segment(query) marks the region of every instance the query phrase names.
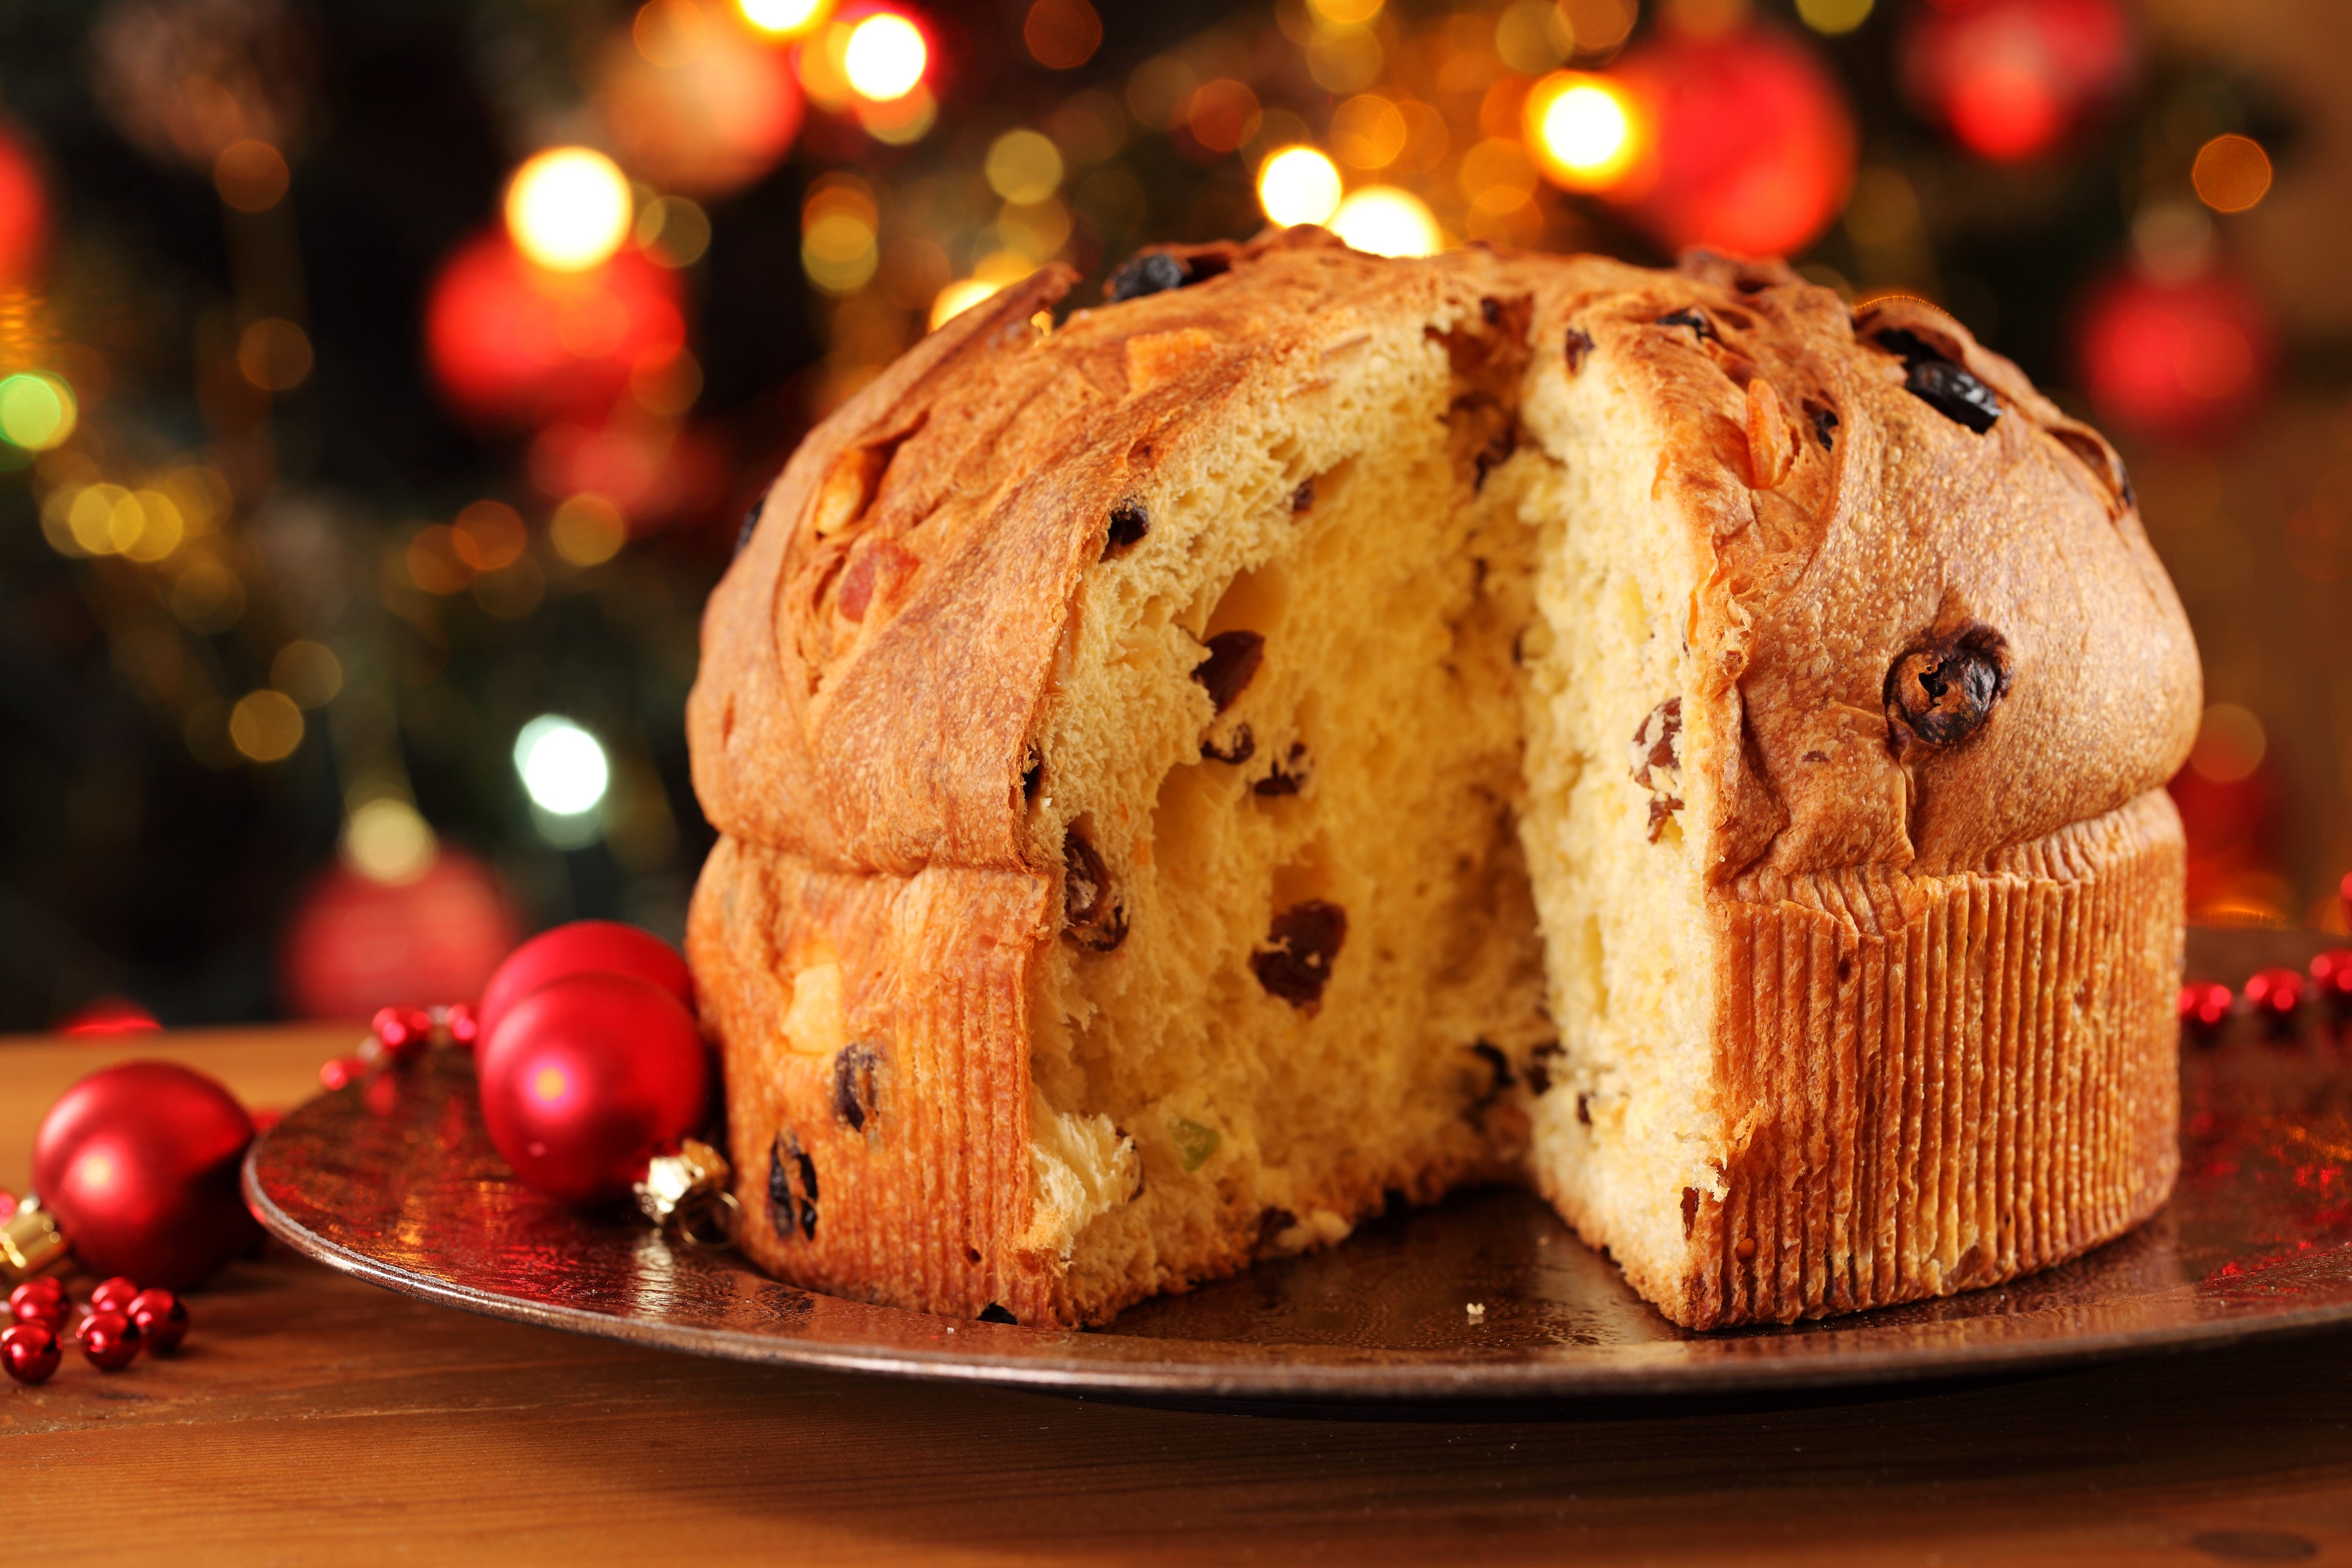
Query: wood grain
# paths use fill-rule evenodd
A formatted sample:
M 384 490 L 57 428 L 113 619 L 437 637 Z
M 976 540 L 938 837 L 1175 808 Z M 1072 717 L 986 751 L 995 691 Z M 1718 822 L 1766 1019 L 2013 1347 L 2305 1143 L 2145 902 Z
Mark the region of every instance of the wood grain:
M 1537 1420 L 1252 1418 L 697 1361 L 471 1317 L 397 1299 L 276 1252 L 234 1267 L 194 1301 L 198 1325 L 184 1355 L 109 1376 L 69 1363 L 47 1388 L 0 1390 L 0 1470 L 14 1482 L 9 1560 L 330 1563 L 478 1561 L 582 1564 L 693 1559 L 709 1563 L 1411 1562 L 1472 1552 L 1486 1562 L 2174 1563 L 2352 1559 L 2352 1334 L 2014 1380 L 1864 1396 L 1575 1406 Z M 152 1038 L 126 1049 L 0 1043 L 0 1185 L 22 1174 L 32 1128 L 57 1090 L 111 1056 L 163 1055 L 205 1066 L 257 1103 L 293 1097 L 350 1031 L 251 1031 Z

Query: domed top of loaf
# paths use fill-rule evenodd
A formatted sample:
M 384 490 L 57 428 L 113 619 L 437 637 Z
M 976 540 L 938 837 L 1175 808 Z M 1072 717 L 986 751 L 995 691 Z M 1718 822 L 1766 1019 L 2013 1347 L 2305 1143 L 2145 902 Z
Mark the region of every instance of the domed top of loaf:
M 1294 230 L 1245 244 L 1178 248 L 1148 277 L 1174 287 L 1049 321 L 1075 278 L 1055 267 L 965 312 L 924 340 L 810 434 L 767 495 L 743 548 L 709 603 L 688 722 L 698 795 L 721 831 L 836 868 L 909 873 L 930 864 L 1045 871 L 1023 826 L 1033 738 L 1088 569 L 1149 529 L 1155 473 L 1187 444 L 1314 382 L 1324 356 L 1374 322 L 1524 321 L 1531 352 L 1514 397 L 1525 437 L 1542 443 L 1572 377 L 1610 376 L 1648 424 L 1660 525 L 1686 530 L 1699 570 L 1682 635 L 1713 676 L 1684 700 L 1718 808 L 1704 827 L 1710 876 L 1819 870 L 1866 862 L 1958 870 L 2159 785 L 2185 758 L 2201 702 L 2194 643 L 2112 448 L 1927 302 L 1891 299 L 1854 310 L 1783 267 L 1693 253 L 1675 270 L 1473 248 L 1414 261 L 1368 258 L 1314 230 Z

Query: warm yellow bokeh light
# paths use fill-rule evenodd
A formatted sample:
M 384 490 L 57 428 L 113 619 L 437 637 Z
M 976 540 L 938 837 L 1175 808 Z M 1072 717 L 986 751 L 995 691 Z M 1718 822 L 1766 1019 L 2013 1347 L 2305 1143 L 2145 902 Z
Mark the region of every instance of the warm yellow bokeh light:
M 843 60 L 844 72 L 852 89 L 859 96 L 877 102 L 893 101 L 910 92 L 921 79 L 928 62 L 928 47 L 920 31 L 904 16 L 880 11 L 858 23 L 849 37 Z
M 1828 36 L 1838 36 L 1853 31 L 1870 16 L 1874 7 L 1874 0 L 1797 0 L 1797 10 L 1803 22 L 1814 30 Z
M 740 13 L 751 26 L 772 38 L 787 39 L 797 37 L 812 30 L 829 11 L 829 0 L 736 0 Z
M 1056 193 L 1066 170 L 1059 150 L 1049 137 L 1030 129 L 1015 129 L 998 136 L 990 145 L 983 163 L 983 172 L 992 190 L 1007 202 L 1027 205 L 1042 203 Z
M 361 804 L 351 812 L 344 830 L 342 849 L 346 859 L 362 875 L 380 883 L 399 884 L 414 881 L 434 865 L 437 850 L 436 836 L 414 805 L 403 799 L 381 797 Z
M 1003 285 L 975 278 L 950 282 L 935 297 L 930 314 L 930 325 L 933 330 L 999 292 Z
M 628 237 L 635 216 L 632 194 L 625 175 L 607 156 L 584 147 L 565 147 L 537 153 L 519 169 L 509 186 L 505 212 L 510 237 L 529 258 L 539 265 L 559 271 L 583 271 L 609 258 Z
M 1544 173 L 1555 183 L 1571 190 L 1599 191 L 1617 184 L 1632 168 L 1640 149 L 1633 110 L 1621 89 L 1603 79 L 1575 72 L 1557 72 L 1538 82 L 1529 95 L 1526 112 L 1528 141 Z
M 48 450 L 63 443 L 71 435 L 78 419 L 78 405 L 71 388 L 62 378 L 38 372 L 26 372 L 0 378 L 0 439 L 25 450 Z
M 1360 190 L 1343 200 L 1328 226 L 1354 249 L 1386 257 L 1417 257 L 1433 254 L 1443 247 L 1443 235 L 1430 208 L 1409 192 L 1391 186 L 1375 185 Z
M 1313 147 L 1291 146 L 1276 153 L 1262 165 L 1256 188 L 1261 207 L 1270 221 L 1280 226 L 1327 223 L 1341 206 L 1342 183 L 1336 166 L 1327 155 Z
M 265 763 L 279 761 L 295 752 L 303 738 L 305 723 L 299 709 L 289 697 L 273 689 L 249 692 L 234 706 L 228 720 L 229 737 L 238 752 L 251 761 Z
M 617 554 L 628 540 L 627 523 L 616 506 L 602 495 L 585 492 L 569 497 L 556 507 L 550 524 L 550 542 L 559 557 L 573 565 L 586 567 L 603 564 Z
M 1346 26 L 1360 26 L 1370 22 L 1382 9 L 1383 0 L 1309 0 L 1309 7 L 1317 18 L 1328 24 Z

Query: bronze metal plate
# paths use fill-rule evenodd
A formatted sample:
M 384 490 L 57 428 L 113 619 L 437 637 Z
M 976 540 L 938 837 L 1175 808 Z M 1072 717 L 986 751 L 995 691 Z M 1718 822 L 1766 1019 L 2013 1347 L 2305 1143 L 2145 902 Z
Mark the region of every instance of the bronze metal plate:
M 2310 1018 L 2298 1037 L 2273 1040 L 2242 1021 L 2221 1044 L 2184 1047 L 2184 1169 L 2175 1198 L 2147 1226 L 2068 1266 L 1953 1299 L 1785 1328 L 1693 1335 L 1661 1319 L 1532 1196 L 1511 1189 L 1466 1193 L 1437 1208 L 1370 1222 L 1342 1246 L 1129 1310 L 1108 1331 L 1078 1332 L 957 1321 L 819 1295 L 767 1279 L 734 1255 L 689 1249 L 625 1214 L 583 1215 L 516 1182 L 481 1131 L 469 1060 L 453 1052 L 311 1100 L 256 1144 L 245 1169 L 246 1194 L 265 1225 L 303 1253 L 394 1290 L 488 1314 L 701 1354 L 1086 1392 L 1196 1399 L 1290 1401 L 1551 1399 L 1816 1386 L 1995 1373 L 2232 1341 L 2352 1320 L 2352 1026 Z M 2255 962 L 2294 961 L 2312 944 L 2276 937 L 2201 944 L 2242 962 L 2201 970 L 2238 979 Z

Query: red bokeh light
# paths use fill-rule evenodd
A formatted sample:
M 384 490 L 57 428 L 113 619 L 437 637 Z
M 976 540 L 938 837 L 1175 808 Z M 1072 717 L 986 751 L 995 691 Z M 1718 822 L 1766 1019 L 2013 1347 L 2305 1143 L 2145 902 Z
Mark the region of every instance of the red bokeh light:
M 2114 0 L 1941 0 L 1916 10 L 1903 46 L 1902 64 L 1906 89 L 1920 110 L 1945 123 L 1962 144 L 1981 157 L 2004 162 L 2025 160 L 2049 151 L 2085 121 L 2112 105 L 2128 85 L 2133 73 L 2135 49 L 2130 27 Z
M 2212 269 L 2181 282 L 2160 281 L 2136 271 L 2120 272 L 2095 289 L 2077 317 L 2077 352 L 2084 386 L 2102 416 L 2150 433 L 2174 437 L 2225 435 L 2260 401 L 2269 384 L 2276 351 L 2273 331 L 2263 303 L 2249 286 L 2223 270 Z
M 0 129 L 0 288 L 20 280 L 34 271 L 45 247 L 48 217 L 46 192 L 38 172 L 27 151 L 4 129 Z
M 1697 37 L 1664 30 L 1626 56 L 1612 74 L 1640 105 L 1640 132 L 1647 145 L 1616 196 L 1631 218 L 1670 249 L 1698 244 L 1755 256 L 1800 251 L 1833 221 L 1847 196 L 1856 164 L 1854 123 L 1836 84 L 1808 46 L 1779 31 L 1752 27 L 1719 37 Z
M 426 323 L 427 357 L 436 381 L 453 406 L 472 417 L 498 424 L 599 423 L 627 390 L 632 371 L 666 365 L 686 346 L 681 288 L 677 276 L 630 247 L 587 272 L 561 274 L 537 268 L 522 258 L 500 228 L 471 241 L 447 261 L 430 291 Z
M 161 1025 L 151 1013 L 128 998 L 110 995 L 92 1002 L 73 1014 L 58 1026 L 59 1033 L 71 1038 L 104 1039 L 123 1035 L 160 1030 Z

